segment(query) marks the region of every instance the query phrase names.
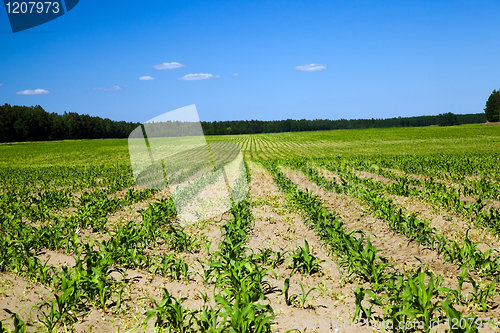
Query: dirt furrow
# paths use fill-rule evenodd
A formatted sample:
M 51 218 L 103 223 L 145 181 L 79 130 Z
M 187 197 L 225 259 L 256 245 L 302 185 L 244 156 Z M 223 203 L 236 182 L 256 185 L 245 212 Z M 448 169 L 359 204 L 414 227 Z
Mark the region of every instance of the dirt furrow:
M 444 235 L 448 238 L 462 244 L 465 238 L 466 231 L 470 228 L 469 239 L 473 242 L 484 242 L 484 244 L 477 245 L 483 252 L 490 248 L 500 248 L 500 237 L 494 234 L 487 228 L 475 225 L 471 221 L 467 220 L 460 216 L 451 212 L 448 212 L 442 208 L 433 207 L 432 204 L 424 200 L 412 197 L 408 197 L 386 194 L 385 197 L 392 198 L 395 203 L 405 208 L 408 212 L 418 214 L 419 217 L 428 221 L 431 227 L 434 227 L 440 233 Z M 338 175 L 330 171 L 324 169 L 320 169 L 321 174 L 330 180 L 338 178 Z M 372 178 L 368 173 L 364 173 L 365 178 Z
M 274 184 L 271 175 L 261 166 L 253 163 L 249 163 L 251 175 L 250 190 L 250 198 L 255 223 L 248 244 L 249 248 L 256 253 L 261 249 L 269 248 L 274 251 L 289 251 L 285 256 L 285 262 L 275 269 L 276 276 L 267 279 L 279 289 L 268 296 L 270 303 L 278 316 L 274 319 L 273 332 L 285 332 L 302 323 L 302 328 L 306 327 L 307 322 L 323 322 L 322 327 L 326 327 L 325 320 L 332 320 L 348 323 L 355 311 L 353 292 L 358 284 L 347 283 L 341 279 L 337 266 L 322 248 L 322 244 L 318 236 L 304 224 L 303 218 L 287 204 L 286 200 Z M 284 279 L 290 276 L 291 270 L 288 265 L 290 252 L 300 246 L 304 247 L 304 240 L 308 241 L 312 254 L 322 260 L 321 267 L 321 272 L 310 276 L 295 273 L 290 280 L 290 287 L 289 294 L 302 294 L 301 283 L 307 291 L 314 287 L 319 289 L 314 291 L 307 297 L 310 308 L 303 308 L 286 305 L 285 298 L 280 292 L 284 287 Z
M 395 180 L 381 176 L 377 174 L 372 173 L 363 171 L 356 171 L 355 173 L 358 177 L 363 178 L 370 178 L 376 181 L 381 182 L 386 185 L 397 182 Z M 485 205 L 484 209 L 488 211 L 491 206 L 496 209 L 500 209 L 500 201 L 491 199 L 484 199 Z M 470 196 L 466 196 L 460 195 L 459 199 L 467 203 L 475 203 L 478 198 Z M 447 184 L 447 188 L 452 188 L 456 189 L 459 185 L 455 183 L 448 183 L 442 180 L 437 181 Z M 409 185 L 410 188 L 415 188 L 422 189 L 422 187 L 413 185 Z M 417 179 L 421 180 L 421 176 Z
M 299 172 L 287 168 L 283 168 L 284 173 L 296 184 L 303 190 L 308 190 L 322 199 L 326 207 L 331 211 L 335 211 L 345 224 L 344 229 L 347 231 L 355 231 L 359 230 L 364 232 L 368 235 L 374 235 L 370 237 L 371 243 L 381 250 L 380 254 L 396 264 L 396 269 L 402 271 L 420 266 L 420 262 L 415 257 L 419 258 L 423 263 L 428 264 L 430 269 L 439 274 L 445 277 L 446 285 L 451 287 L 456 285 L 455 278 L 459 272 L 456 266 L 449 263 L 443 263 L 442 259 L 433 251 L 420 246 L 415 242 L 409 242 L 407 238 L 392 231 L 384 221 L 370 215 L 369 208 L 363 205 L 360 201 L 345 194 L 338 194 L 326 191 L 312 182 L 308 180 L 306 176 Z

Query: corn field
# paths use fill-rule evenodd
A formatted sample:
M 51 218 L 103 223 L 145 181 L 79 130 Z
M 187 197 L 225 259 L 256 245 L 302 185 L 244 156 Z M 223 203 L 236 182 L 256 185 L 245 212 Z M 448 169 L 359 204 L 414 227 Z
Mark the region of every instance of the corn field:
M 208 141 L 228 141 L 238 144 L 245 157 L 246 173 L 236 183 L 248 182 L 250 190 L 245 199 L 221 215 L 185 227 L 179 222 L 173 198 L 189 206 L 187 191 L 202 192 L 214 179 L 202 179 L 179 191 L 145 189 L 135 186 L 125 140 L 98 140 L 0 145 L 0 279 L 0 332 L 347 332 L 351 331 L 432 332 L 497 332 L 500 328 L 500 154 L 490 142 L 499 136 L 493 129 L 470 126 L 463 135 L 448 129 L 430 128 L 414 151 L 409 143 L 422 131 L 402 139 L 400 130 L 380 129 L 380 140 L 370 131 L 350 131 L 340 140 L 337 131 L 329 132 L 207 137 Z M 476 131 L 476 137 L 439 152 L 440 146 L 470 135 L 467 131 Z

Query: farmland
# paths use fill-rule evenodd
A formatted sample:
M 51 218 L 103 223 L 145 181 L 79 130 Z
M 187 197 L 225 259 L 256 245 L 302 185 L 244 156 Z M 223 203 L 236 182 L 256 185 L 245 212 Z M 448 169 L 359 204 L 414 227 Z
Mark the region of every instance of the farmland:
M 467 125 L 451 127 L 402 128 L 224 136 L 206 136 L 209 143 L 228 141 L 239 145 L 245 160 L 250 194 L 239 204 L 220 215 L 185 227 L 179 225 L 172 194 L 167 190 L 146 189 L 135 186 L 126 140 L 86 140 L 0 144 L 0 306 L 3 329 L 35 331 L 116 332 L 162 330 L 172 332 L 243 332 L 330 331 L 335 324 L 339 332 L 373 330 L 366 322 L 386 325 L 386 329 L 401 332 L 446 331 L 452 326 L 454 332 L 494 332 L 500 330 L 500 171 L 500 132 L 496 126 Z

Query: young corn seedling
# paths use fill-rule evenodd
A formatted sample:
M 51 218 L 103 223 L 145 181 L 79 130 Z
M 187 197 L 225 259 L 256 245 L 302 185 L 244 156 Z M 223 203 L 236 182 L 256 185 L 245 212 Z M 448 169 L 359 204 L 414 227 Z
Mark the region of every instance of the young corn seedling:
M 454 300 L 460 305 L 467 305 L 467 298 L 462 293 L 463 284 L 468 273 L 468 269 L 464 269 L 461 274 L 457 277 L 458 282 L 458 286 L 456 290 L 450 290 L 449 293 L 454 296 Z
M 272 256 L 270 260 L 270 266 L 274 269 L 278 268 L 281 265 L 285 262 L 285 257 L 284 259 L 285 254 L 289 251 L 280 252 L 282 251 L 274 251 Z
M 10 318 L 12 319 L 14 328 L 14 331 L 12 331 L 4 326 L 4 325 L 3 321 L 7 320 L 5 319 L 1 321 L 0 322 L 0 333 L 26 333 L 27 327 L 33 327 L 34 325 L 30 323 L 25 322 L 20 318 L 18 313 L 15 313 L 10 310 L 5 308 L 6 309 L 2 309 L 9 314 L 10 314 Z
M 197 273 L 201 278 L 204 284 L 207 285 L 213 283 L 214 283 L 214 279 L 216 271 L 216 267 L 215 269 L 212 265 L 207 265 L 204 263 L 197 260 L 202 270 L 202 272 L 197 272 Z
M 156 270 L 156 274 L 159 274 L 163 276 L 169 276 L 175 280 L 185 279 L 187 282 L 189 279 L 189 273 L 188 269 L 189 267 L 187 263 L 181 258 L 176 258 L 175 254 L 166 255 L 164 254 L 159 265 Z
M 355 292 L 355 302 L 356 308 L 355 312 L 353 316 L 353 320 L 356 320 L 360 315 L 360 318 L 370 321 L 372 320 L 373 305 L 383 306 L 382 302 L 380 300 L 376 294 L 371 290 L 366 290 L 359 286 Z M 369 308 L 367 308 L 362 306 L 362 302 L 365 297 L 366 294 L 372 298 L 367 301 L 372 304 Z
M 284 286 L 283 293 L 285 297 L 285 301 L 288 306 L 294 306 L 302 308 L 314 308 L 311 303 L 306 306 L 307 298 L 312 291 L 316 290 L 316 288 L 312 288 L 306 292 L 306 291 L 302 283 L 300 283 L 301 288 L 302 292 L 299 296 L 299 294 L 295 294 L 289 295 L 290 279 L 291 278 L 286 278 L 284 284 Z
M 410 277 L 404 287 L 402 296 L 403 304 L 403 309 L 396 314 L 395 316 L 402 315 L 409 319 L 414 319 L 424 324 L 423 326 L 424 332 L 430 332 L 431 328 L 436 316 L 438 316 L 439 302 L 433 302 L 433 299 L 437 296 L 450 289 L 440 286 L 443 280 L 442 276 L 439 276 L 435 279 L 433 274 L 429 272 L 421 272 L 419 268 L 416 274 Z M 429 278 L 427 284 L 424 282 L 427 275 Z
M 303 274 L 307 274 L 311 275 L 320 271 L 320 263 L 324 260 L 321 260 L 313 255 L 310 251 L 309 245 L 306 239 L 304 247 L 298 246 L 297 250 L 289 257 L 292 261 L 291 267 L 292 271 L 291 276 L 296 270 Z
M 154 298 L 142 298 L 147 299 L 154 305 L 153 309 L 145 312 L 146 318 L 142 324 L 145 328 L 147 324 L 153 317 L 156 317 L 155 327 L 166 329 L 172 329 L 177 332 L 187 332 L 191 326 L 192 314 L 189 310 L 183 307 L 181 303 L 188 299 L 184 298 L 177 299 L 170 294 L 166 288 L 163 288 L 163 297 L 159 304 Z
M 163 237 L 165 241 L 169 246 L 170 250 L 183 252 L 187 251 L 193 253 L 198 252 L 201 245 L 200 244 L 199 240 L 189 234 L 185 233 L 184 228 L 176 227 L 172 225 L 169 225 L 169 229 L 167 233 Z
M 42 302 L 32 307 L 38 311 L 37 314 L 38 319 L 47 330 L 49 332 L 54 331 L 60 323 L 62 323 L 65 319 L 70 318 L 69 313 L 73 308 L 74 304 L 72 297 L 71 297 L 74 292 L 74 287 L 67 289 L 62 295 L 55 295 L 55 300 Z
M 477 327 L 480 327 L 479 322 L 477 317 L 473 315 L 469 317 L 463 317 L 463 315 L 453 307 L 450 301 L 447 299 L 441 303 L 441 308 L 445 311 L 448 325 L 446 332 L 455 333 L 475 333 L 479 332 Z
M 349 255 L 344 257 L 341 261 L 341 265 L 348 265 L 348 268 L 354 273 L 358 274 L 363 277 L 366 281 L 374 283 L 374 287 L 377 288 L 382 285 L 385 279 L 389 276 L 386 272 L 386 268 L 393 268 L 394 264 L 390 264 L 386 258 L 378 256 L 377 253 L 381 251 L 372 245 L 368 236 L 366 243 L 363 247 L 362 242 L 362 236 L 358 241 L 356 246 L 350 248 Z
M 243 295 L 238 295 L 232 303 L 224 297 L 220 295 L 216 296 L 216 300 L 222 307 L 222 311 L 221 316 L 225 319 L 223 324 L 226 328 L 228 332 L 241 333 L 251 332 L 260 333 L 271 333 L 271 321 L 275 316 L 270 305 L 264 305 L 257 303 L 247 301 Z
M 302 283 L 300 283 L 301 290 L 301 294 L 299 295 L 297 295 L 297 297 L 300 302 L 300 303 L 301 308 L 314 308 L 314 307 L 310 302 L 306 307 L 306 304 L 307 298 L 312 291 L 316 290 L 316 288 L 314 287 L 310 289 L 306 292 Z M 292 297 L 294 296 L 293 294 Z
M 258 254 L 253 254 L 252 256 L 253 260 L 264 265 L 268 265 L 270 260 L 271 254 L 274 252 L 270 249 L 272 248 L 266 248 L 262 249 L 258 248 L 259 252 Z
M 210 241 L 206 240 L 202 242 L 202 244 L 205 251 L 208 257 L 209 254 L 210 256 L 210 248 L 213 241 L 211 239 Z
M 286 278 L 284 282 L 284 288 L 282 293 L 283 293 L 285 297 L 285 301 L 286 305 L 290 306 L 292 304 L 292 300 L 289 296 L 288 292 L 289 290 L 290 278 Z
M 221 332 L 221 324 L 218 319 L 221 315 L 221 308 L 215 308 L 205 306 L 199 311 L 197 316 L 195 316 L 193 320 L 196 327 L 198 331 L 205 332 Z
M 473 306 L 477 310 L 483 312 L 489 311 L 488 309 L 492 308 L 492 304 L 494 296 L 498 292 L 496 288 L 498 282 L 494 281 L 489 282 L 489 286 L 488 284 L 484 289 L 480 283 L 476 282 L 472 277 L 468 277 L 469 282 L 473 285 L 473 292 L 470 293 L 471 297 L 468 301 L 469 306 Z

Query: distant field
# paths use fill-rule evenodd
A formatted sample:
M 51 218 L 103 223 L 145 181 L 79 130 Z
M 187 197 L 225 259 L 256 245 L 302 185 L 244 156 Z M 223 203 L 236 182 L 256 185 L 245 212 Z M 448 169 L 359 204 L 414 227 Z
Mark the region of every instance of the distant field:
M 296 156 L 313 157 L 359 154 L 369 155 L 382 154 L 418 154 L 464 152 L 476 152 L 481 153 L 500 152 L 500 128 L 477 125 L 463 125 L 450 127 L 421 127 L 377 129 L 320 131 L 250 135 L 207 137 L 208 141 L 229 140 L 239 144 L 247 157 L 270 159 Z
M 449 323 L 459 325 L 467 319 L 470 332 L 497 332 L 500 326 L 500 150 L 500 128 L 495 126 L 466 125 L 451 127 L 436 127 L 347 130 L 205 137 L 208 142 L 229 141 L 239 145 L 247 163 L 247 174 L 240 175 L 250 183 L 247 199 L 224 214 L 187 227 L 181 227 L 170 192 L 137 188 L 133 179 L 126 140 L 93 140 L 0 144 L 0 309 L 6 308 L 37 327 L 27 331 L 122 332 L 141 326 L 136 332 L 153 331 L 154 326 L 173 332 L 255 332 L 318 331 L 361 319 L 398 325 L 418 321 L 423 326 L 397 332 L 443 332 Z M 203 191 L 211 179 L 198 183 L 186 165 L 187 191 Z M 5 312 L 0 315 L 7 327 L 14 330 L 15 316 Z M 184 203 L 204 207 L 205 201 L 193 202 Z M 354 331 L 366 331 L 367 327 L 355 326 Z M 436 330 L 428 328 L 433 323 L 442 325 Z
M 299 156 L 314 157 L 359 154 L 369 155 L 382 154 L 418 154 L 441 153 L 493 153 L 500 152 L 500 129 L 494 126 L 463 125 L 450 127 L 421 127 L 356 130 L 342 130 L 244 135 L 222 136 L 206 136 L 207 141 L 229 141 L 239 144 L 247 159 L 256 158 L 268 159 Z M 0 144 L 0 166 L 49 166 L 53 165 L 120 164 L 128 164 L 128 148 L 126 139 L 108 139 L 104 140 L 86 140 Z

